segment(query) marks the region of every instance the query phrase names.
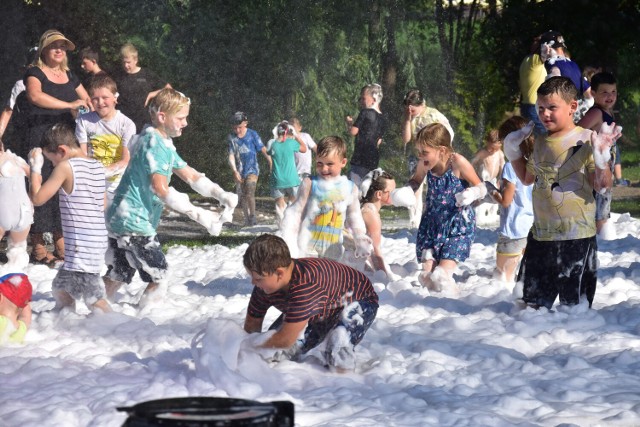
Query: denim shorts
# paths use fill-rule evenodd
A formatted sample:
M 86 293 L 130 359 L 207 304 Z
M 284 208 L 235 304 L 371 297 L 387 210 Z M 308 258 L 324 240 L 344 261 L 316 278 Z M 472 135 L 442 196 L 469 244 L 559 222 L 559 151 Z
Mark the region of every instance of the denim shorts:
M 281 188 L 272 188 L 271 191 L 271 195 L 274 199 L 283 198 L 295 198 L 297 194 L 298 188 L 300 186 L 293 186 L 295 187 Z
M 105 298 L 105 286 L 103 281 L 99 274 L 60 269 L 52 282 L 52 291 L 65 291 L 75 299 L 78 300 L 82 298 L 88 307 L 94 304 L 99 300 Z
M 517 239 L 513 239 L 499 234 L 496 251 L 498 255 L 512 256 L 516 256 L 521 255 L 526 247 L 527 243 L 527 237 Z

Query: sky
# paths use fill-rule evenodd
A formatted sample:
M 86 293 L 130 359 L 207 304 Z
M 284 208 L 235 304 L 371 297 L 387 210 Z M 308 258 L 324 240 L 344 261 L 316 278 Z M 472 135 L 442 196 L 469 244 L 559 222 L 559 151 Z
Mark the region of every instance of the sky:
M 267 402 L 286 400 L 294 403 L 296 426 L 640 426 L 640 280 L 639 222 L 628 215 L 611 214 L 617 238 L 599 242 L 599 282 L 592 310 L 584 304 L 547 310 L 519 309 L 514 303 L 519 288 L 494 280 L 496 228 L 480 228 L 468 260 L 460 264 L 455 276 L 461 290 L 456 298 L 417 286 L 418 266 L 415 261 L 415 233 L 397 223 L 384 233 L 383 251 L 393 271 L 403 278 L 390 283 L 382 275 L 370 276 L 381 300 L 377 318 L 356 350 L 357 370 L 341 375 L 325 369 L 319 349 L 310 352 L 303 362 L 268 362 L 250 347 L 253 339 L 241 330 L 252 286 L 241 263 L 246 244 L 233 248 L 217 245 L 192 248 L 177 245 L 168 249 L 169 285 L 164 295 L 142 307 L 136 305 L 144 285 L 137 276 L 129 287 L 120 290 L 112 314 L 91 314 L 81 302 L 75 312 L 54 313 L 50 286 L 56 271 L 41 265 L 30 265 L 26 271 L 34 287 L 33 305 L 34 319 L 24 344 L 0 346 L 0 426 L 120 426 L 128 415 L 115 409 L 155 399 L 192 396 L 231 397 Z M 257 226 L 238 233 L 274 231 L 272 226 Z M 276 309 L 268 312 L 266 326 L 278 316 Z

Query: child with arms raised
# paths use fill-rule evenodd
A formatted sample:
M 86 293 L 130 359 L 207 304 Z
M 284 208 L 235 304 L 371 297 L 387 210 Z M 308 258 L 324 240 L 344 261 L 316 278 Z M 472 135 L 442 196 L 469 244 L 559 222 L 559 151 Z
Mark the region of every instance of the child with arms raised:
M 130 159 L 130 155 L 128 147 L 129 143 L 136 132 L 135 124 L 121 112 L 115 109 L 118 95 L 115 81 L 107 75 L 97 75 L 90 81 L 89 92 L 94 111 L 82 115 L 77 119 L 75 133 L 85 154 L 100 161 L 105 166 L 107 178 L 106 185 L 108 202 L 110 202 Z
M 527 243 L 527 237 L 533 223 L 532 186 L 523 184 L 517 177 L 511 163 L 507 162 L 503 168 L 500 189 L 490 194 L 502 208 L 500 212 L 500 225 L 498 229 L 498 239 L 496 253 L 496 275 L 499 279 L 508 283 L 513 283 L 515 279 L 515 272 Z M 513 116 L 502 123 L 498 131 L 500 140 L 504 139 L 510 133 L 523 128 L 527 125 L 528 121 L 519 116 Z M 530 134 L 521 145 L 525 159 L 529 158 L 533 149 L 534 137 Z
M 457 295 L 458 289 L 452 277 L 458 262 L 464 261 L 468 257 L 475 234 L 475 214 L 470 205 L 475 201 L 483 198 L 486 194 L 486 186 L 478 177 L 469 161 L 461 155 L 454 152 L 451 146 L 451 136 L 445 126 L 439 123 L 432 123 L 421 129 L 416 138 L 416 150 L 422 165 L 411 178 L 410 185 L 416 190 L 426 178 L 427 185 L 426 208 L 422 216 L 416 240 L 416 252 L 418 260 L 423 264 L 423 270 L 419 278 L 421 284 L 435 291 L 445 291 Z
M 171 88 L 164 88 L 152 100 L 149 108 L 152 124 L 138 138 L 132 152 L 130 163 L 107 211 L 107 227 L 109 231 L 109 247 L 107 253 L 107 262 L 109 269 L 105 278 L 108 296 L 112 297 L 123 283 L 130 283 L 136 270 L 140 273 L 142 280 L 147 283 L 145 294 L 157 289 L 160 281 L 165 275 L 168 267 L 156 233 L 164 205 L 187 216 L 202 225 L 213 235 L 219 235 L 224 221 L 230 221 L 237 202 L 237 195 L 225 192 L 222 188 L 191 167 L 179 156 L 173 143 L 173 138 L 180 136 L 187 123 L 190 101 L 185 95 Z M 206 197 L 217 198 L 225 208 L 222 215 L 192 205 L 187 194 L 177 192 L 169 183 L 173 172 L 190 185 L 193 190 Z
M 107 244 L 107 233 L 104 220 L 105 196 L 105 176 L 103 166 L 97 161 L 86 156 L 80 146 L 70 126 L 61 123 L 55 125 L 44 133 L 40 148 L 33 148 L 29 154 L 29 161 L 31 165 L 31 180 L 30 193 L 34 206 L 41 206 L 58 193 L 63 235 L 65 239 L 65 261 L 52 282 L 52 293 L 58 310 L 67 307 L 75 308 L 75 300 L 82 298 L 91 310 L 112 311 L 105 297 L 105 288 L 100 276 Z M 49 178 L 42 184 L 41 168 L 44 162 L 43 154 L 55 166 Z
M 533 153 L 528 160 L 524 159 L 520 144 L 531 131 L 533 124 L 509 134 L 504 141 L 505 154 L 512 164 L 519 179 L 526 185 L 533 184 L 533 201 L 534 219 L 532 234 L 525 251 L 522 271 L 523 289 L 523 303 L 535 308 L 544 307 L 550 309 L 559 295 L 561 305 L 576 305 L 585 296 L 590 308 L 595 294 L 597 278 L 597 251 L 594 192 L 611 187 L 612 177 L 609 166 L 610 148 L 617 135 L 608 126 L 601 135 L 574 125 L 573 116 L 578 105 L 577 100 L 578 91 L 569 78 L 557 76 L 546 80 L 538 89 L 538 114 L 548 132 L 546 136 L 539 136 L 534 143 Z
M 6 342 L 13 343 L 22 343 L 25 337 L 27 331 L 30 326 L 32 314 L 30 302 L 32 297 L 32 286 L 26 274 L 12 273 L 0 277 L 0 345 Z
M 332 260 L 313 258 L 292 259 L 286 244 L 280 237 L 264 234 L 251 243 L 244 254 L 243 262 L 254 288 L 249 302 L 244 328 L 249 333 L 262 332 L 264 317 L 270 307 L 275 307 L 283 313 L 269 329 L 274 330 L 260 346 L 266 348 L 285 349 L 288 357 L 296 359 L 326 340 L 325 358 L 328 366 L 339 371 L 352 371 L 355 367 L 354 347 L 361 341 L 374 320 L 378 309 L 378 296 L 368 278 L 354 269 Z
M 343 229 L 346 225 L 351 228 L 356 247 L 356 256 L 368 256 L 370 252 L 370 240 L 367 235 L 358 200 L 359 192 L 353 182 L 340 174 L 347 162 L 346 154 L 347 150 L 345 142 L 338 136 L 329 136 L 322 139 L 317 146 L 316 170 L 317 176 L 305 178 L 301 184 L 295 202 L 286 209 L 281 234 L 289 246 L 292 256 L 317 256 L 340 260 L 344 252 L 343 241 Z

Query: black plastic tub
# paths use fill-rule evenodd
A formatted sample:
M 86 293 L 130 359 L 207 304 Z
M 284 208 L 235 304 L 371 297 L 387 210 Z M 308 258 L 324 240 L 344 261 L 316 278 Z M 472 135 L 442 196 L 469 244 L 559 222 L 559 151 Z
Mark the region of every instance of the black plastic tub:
M 179 398 L 163 399 L 143 402 L 130 407 L 118 407 L 118 411 L 127 412 L 129 416 L 122 427 L 178 426 L 183 427 L 221 427 L 231 426 L 294 427 L 294 406 L 292 402 L 286 401 L 280 401 L 264 403 L 245 399 L 204 397 Z

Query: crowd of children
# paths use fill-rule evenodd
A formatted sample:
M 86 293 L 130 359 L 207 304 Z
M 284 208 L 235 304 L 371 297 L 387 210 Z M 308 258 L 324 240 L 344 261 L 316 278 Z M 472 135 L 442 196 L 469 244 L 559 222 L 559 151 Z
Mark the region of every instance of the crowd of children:
M 368 275 L 349 266 L 348 250 L 372 272 L 383 272 L 390 282 L 400 278 L 384 259 L 381 208 L 392 205 L 410 208 L 410 227 L 416 229 L 416 260 L 422 266 L 416 282 L 432 291 L 456 296 L 460 289 L 454 278 L 458 264 L 468 259 L 476 231 L 474 205 L 490 199 L 500 207 L 495 277 L 506 282 L 523 281 L 522 306 L 551 308 L 558 295 L 561 304 L 577 305 L 583 296 L 591 307 L 597 278 L 597 235 L 609 216 L 612 184 L 619 158 L 615 142 L 620 134 L 612 116 L 617 94 L 615 77 L 605 72 L 594 74 L 590 84 L 574 74 L 577 66 L 564 55 L 565 41 L 559 33 L 547 32 L 534 42 L 537 50 L 527 57 L 539 73 L 543 63 L 549 73 L 533 94 L 529 86 L 522 113 L 530 116 L 532 104 L 537 107 L 537 123 L 515 115 L 487 133 L 484 146 L 470 162 L 454 149 L 454 132 L 445 115 L 427 105 L 421 92 L 413 89 L 406 94 L 400 134 L 409 154 L 410 178 L 404 186 L 379 167 L 380 149 L 387 128 L 380 106 L 383 91 L 377 83 L 364 86 L 360 94 L 361 110 L 356 120 L 346 117 L 348 134 L 355 137 L 353 156 L 347 159 L 347 143 L 339 136 L 325 136 L 316 144 L 296 117 L 278 123 L 266 147 L 243 111 L 233 114 L 227 142 L 228 160 L 237 190 L 229 193 L 183 161 L 173 143 L 187 124 L 191 100 L 138 65 L 137 50 L 129 43 L 121 49 L 125 77 L 118 83 L 99 68 L 97 52 L 84 48 L 81 65 L 90 75 L 86 102 L 91 111 L 76 115 L 75 126 L 64 122 L 48 125 L 26 160 L 8 151 L 0 151 L 0 233 L 9 232 L 6 268 L 15 270 L 0 278 L 0 342 L 22 342 L 31 319 L 29 279 L 19 272 L 28 265 L 27 240 L 34 207 L 56 200 L 65 252 L 56 254 L 62 263 L 51 287 L 57 310 L 74 307 L 80 298 L 92 309 L 108 313 L 120 287 L 130 283 L 137 271 L 146 285 L 140 304 L 162 297 L 168 265 L 156 234 L 164 206 L 198 221 L 211 235 L 218 235 L 240 201 L 246 226 L 257 225 L 255 192 L 260 173 L 258 152 L 266 158 L 278 225 L 277 235 L 265 234 L 254 239 L 244 255 L 244 265 L 254 287 L 244 323 L 247 333 L 262 332 L 266 310 L 272 306 L 283 312 L 259 346 L 286 350 L 284 356 L 295 359 L 325 341 L 326 364 L 338 370 L 352 370 L 355 363 L 354 349 L 374 320 L 379 300 Z M 221 213 L 199 207 L 169 184 L 174 173 L 200 195 L 220 201 Z M 590 100 L 592 93 L 595 102 L 576 126 L 574 120 L 580 96 Z M 65 51 L 74 45 L 57 31 L 55 49 Z M 62 77 L 36 74 L 41 81 Z M 25 177 L 29 177 L 29 195 L 24 188 Z M 349 176 L 341 173 L 350 162 Z

